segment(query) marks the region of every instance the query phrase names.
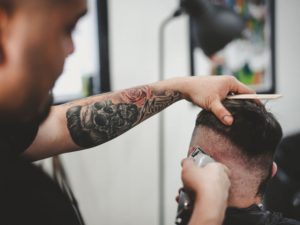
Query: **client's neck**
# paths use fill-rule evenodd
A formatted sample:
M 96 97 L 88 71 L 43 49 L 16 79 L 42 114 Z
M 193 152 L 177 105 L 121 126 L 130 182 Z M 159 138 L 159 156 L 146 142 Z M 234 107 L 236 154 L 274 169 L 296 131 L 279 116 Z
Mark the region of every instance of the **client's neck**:
M 232 181 L 229 195 L 228 204 L 229 207 L 246 208 L 254 204 L 258 204 L 261 203 L 262 199 L 260 195 L 257 195 L 257 185 L 256 185 L 254 180 L 250 179 L 246 181 L 241 180 L 233 181 Z
M 244 196 L 244 197 L 235 196 L 231 196 L 229 199 L 228 203 L 228 207 L 242 208 L 246 208 L 254 204 L 260 204 L 262 200 L 260 196 L 252 197 L 248 197 Z

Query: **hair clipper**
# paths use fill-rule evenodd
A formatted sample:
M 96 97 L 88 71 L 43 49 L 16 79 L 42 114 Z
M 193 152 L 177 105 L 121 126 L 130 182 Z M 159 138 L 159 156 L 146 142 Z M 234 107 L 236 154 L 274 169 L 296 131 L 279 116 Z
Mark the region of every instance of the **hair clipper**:
M 195 194 L 190 191 L 184 189 L 180 189 L 177 213 L 175 224 L 180 225 L 184 225 L 188 224 L 189 221 L 193 210 L 194 200 L 194 195 Z M 191 155 L 196 165 L 200 167 L 204 167 L 206 165 L 211 162 L 214 162 L 214 159 L 207 154 L 201 149 L 200 148 L 196 148 Z

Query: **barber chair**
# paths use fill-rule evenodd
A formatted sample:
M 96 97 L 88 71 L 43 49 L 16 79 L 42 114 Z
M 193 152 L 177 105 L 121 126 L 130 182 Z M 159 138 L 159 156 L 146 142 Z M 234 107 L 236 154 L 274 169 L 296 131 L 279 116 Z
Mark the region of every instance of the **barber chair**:
M 278 169 L 277 173 L 274 177 L 270 182 L 266 191 L 264 201 L 265 207 L 269 210 L 278 212 L 282 213 L 284 217 L 293 218 L 300 221 L 300 133 L 298 133 L 284 138 L 280 144 L 276 152 L 275 157 L 275 161 L 278 165 Z

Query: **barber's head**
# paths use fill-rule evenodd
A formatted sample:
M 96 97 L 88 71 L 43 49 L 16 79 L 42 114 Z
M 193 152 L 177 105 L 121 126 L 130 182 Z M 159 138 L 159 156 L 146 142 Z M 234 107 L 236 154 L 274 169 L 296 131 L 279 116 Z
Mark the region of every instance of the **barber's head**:
M 71 34 L 78 20 L 86 11 L 86 0 L 0 0 L 0 105 L 1 119 L 8 119 L 24 121 L 29 120 L 38 115 L 46 113 L 50 101 L 49 92 L 53 87 L 56 80 L 62 72 L 65 60 L 74 50 L 74 47 Z
M 234 117 L 234 122 L 231 126 L 227 126 L 221 123 L 211 112 L 204 110 L 199 113 L 197 119 L 190 146 L 191 150 L 195 147 L 200 147 L 209 154 L 216 160 L 226 165 L 232 172 L 231 180 L 232 184 L 229 199 L 229 205 L 237 205 L 246 207 L 249 202 L 260 200 L 261 195 L 264 193 L 266 182 L 276 171 L 276 167 L 273 163 L 273 157 L 276 147 L 281 139 L 282 135 L 282 130 L 280 125 L 271 113 L 267 111 L 263 105 L 250 100 L 226 100 L 222 102 L 226 108 L 231 112 Z

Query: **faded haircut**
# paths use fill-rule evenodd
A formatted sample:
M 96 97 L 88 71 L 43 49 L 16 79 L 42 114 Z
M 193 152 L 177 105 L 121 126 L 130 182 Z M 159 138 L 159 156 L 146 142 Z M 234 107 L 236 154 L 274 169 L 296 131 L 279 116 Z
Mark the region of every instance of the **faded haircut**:
M 275 118 L 272 113 L 268 112 L 263 104 L 259 104 L 251 100 L 223 100 L 223 105 L 230 111 L 234 118 L 234 122 L 231 126 L 227 126 L 218 120 L 212 112 L 205 110 L 203 110 L 198 114 L 196 122 L 196 127 L 203 126 L 211 129 L 218 134 L 222 135 L 238 148 L 242 156 L 255 168 L 259 168 L 262 172 L 263 176 L 257 194 L 262 195 L 264 192 L 268 181 L 271 177 L 273 158 L 276 148 L 282 137 L 282 129 L 279 123 Z

